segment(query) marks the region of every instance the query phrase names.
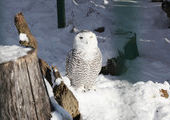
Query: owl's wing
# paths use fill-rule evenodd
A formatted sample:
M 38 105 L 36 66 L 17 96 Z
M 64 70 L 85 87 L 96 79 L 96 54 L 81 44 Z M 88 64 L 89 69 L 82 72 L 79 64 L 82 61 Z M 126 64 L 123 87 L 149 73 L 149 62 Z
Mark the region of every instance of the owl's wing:
M 66 75 L 70 74 L 70 76 L 74 76 L 75 75 L 75 76 L 79 75 L 83 75 L 84 76 L 89 71 L 89 67 L 90 67 L 88 63 L 84 59 L 83 60 L 81 56 L 82 56 L 81 52 L 77 52 L 77 50 L 73 49 L 68 53 L 66 60 Z M 72 74 L 73 72 L 74 74 Z
M 72 57 L 72 51 L 74 50 L 70 50 L 66 58 L 66 74 L 67 76 L 69 71 L 70 65 L 68 64 L 70 64 Z

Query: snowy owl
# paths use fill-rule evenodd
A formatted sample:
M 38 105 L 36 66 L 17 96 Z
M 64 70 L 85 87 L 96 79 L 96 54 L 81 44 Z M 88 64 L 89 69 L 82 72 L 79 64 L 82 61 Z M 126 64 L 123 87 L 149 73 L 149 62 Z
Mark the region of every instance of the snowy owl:
M 71 81 L 71 85 L 75 87 L 76 88 L 80 88 L 85 90 L 90 89 L 92 88 L 101 69 L 102 65 L 102 57 L 99 47 L 98 49 L 98 44 L 97 39 L 95 34 L 90 31 L 85 30 L 80 32 L 75 36 L 73 44 L 73 48 L 68 54 L 68 55 L 66 59 L 66 74 L 70 80 Z

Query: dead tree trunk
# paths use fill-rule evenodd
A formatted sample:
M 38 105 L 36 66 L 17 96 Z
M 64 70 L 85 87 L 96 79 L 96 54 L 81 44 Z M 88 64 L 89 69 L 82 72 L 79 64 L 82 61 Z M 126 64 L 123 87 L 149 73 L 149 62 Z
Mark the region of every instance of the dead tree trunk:
M 28 55 L 21 57 L 14 61 L 10 61 L 5 63 L 1 63 L 0 66 L 0 120 L 49 120 L 50 118 L 50 105 L 48 96 L 45 87 L 39 65 L 36 50 L 33 50 L 28 53 Z

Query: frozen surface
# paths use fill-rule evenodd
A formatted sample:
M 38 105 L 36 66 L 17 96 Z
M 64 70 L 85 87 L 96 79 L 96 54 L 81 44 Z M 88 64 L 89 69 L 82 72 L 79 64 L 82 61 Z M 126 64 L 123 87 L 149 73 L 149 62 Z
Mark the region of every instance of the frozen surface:
M 9 61 L 13 61 L 20 57 L 27 55 L 27 51 L 28 52 L 32 49 L 30 48 L 25 48 L 18 46 L 15 45 L 11 46 L 0 46 L 0 63 L 8 62 Z

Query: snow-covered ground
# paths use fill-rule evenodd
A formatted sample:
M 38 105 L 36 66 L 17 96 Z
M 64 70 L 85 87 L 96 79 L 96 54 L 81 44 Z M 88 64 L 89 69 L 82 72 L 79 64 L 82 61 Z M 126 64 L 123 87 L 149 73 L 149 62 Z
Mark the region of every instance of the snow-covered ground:
M 169 53 L 170 49 L 170 36 L 168 27 L 170 23 L 164 12 L 160 9 L 160 3 L 152 3 L 148 0 L 82 0 L 65 0 L 66 4 L 66 17 L 67 25 L 65 29 L 57 29 L 57 23 L 56 0 L 5 0 L 0 2 L 0 22 L 1 26 L 0 31 L 0 44 L 4 44 L 9 45 L 18 44 L 19 38 L 15 27 L 13 18 L 16 13 L 23 12 L 33 34 L 37 39 L 39 47 L 38 55 L 51 65 L 57 65 L 63 77 L 65 74 L 65 59 L 68 52 L 72 47 L 72 44 L 75 34 L 70 32 L 74 26 L 79 30 L 84 30 L 84 29 L 93 31 L 99 27 L 105 27 L 105 32 L 101 33 L 95 32 L 98 38 L 99 44 L 103 57 L 103 64 L 104 66 L 108 58 L 117 56 L 117 49 L 122 49 L 128 39 L 127 40 L 128 35 L 123 35 L 117 34 L 117 31 L 125 32 L 133 32 L 137 34 L 137 42 L 140 56 L 136 59 L 132 61 L 127 61 L 128 71 L 120 76 L 106 76 L 100 75 L 97 80 L 96 87 L 96 91 L 91 91 L 85 92 L 76 91 L 68 84 L 69 88 L 73 91 L 79 102 L 80 110 L 83 120 L 170 120 L 170 98 L 161 97 L 161 89 L 167 90 L 170 95 L 170 87 L 168 83 L 163 81 L 170 81 L 170 71 L 169 67 L 170 63 L 170 57 Z M 51 92 L 51 98 L 56 107 L 56 112 L 52 113 L 53 117 L 52 120 L 61 120 L 63 116 L 67 114 L 62 111 L 64 111 L 54 100 Z M 69 81 L 65 76 L 63 81 Z M 70 118 L 69 114 L 66 118 Z

